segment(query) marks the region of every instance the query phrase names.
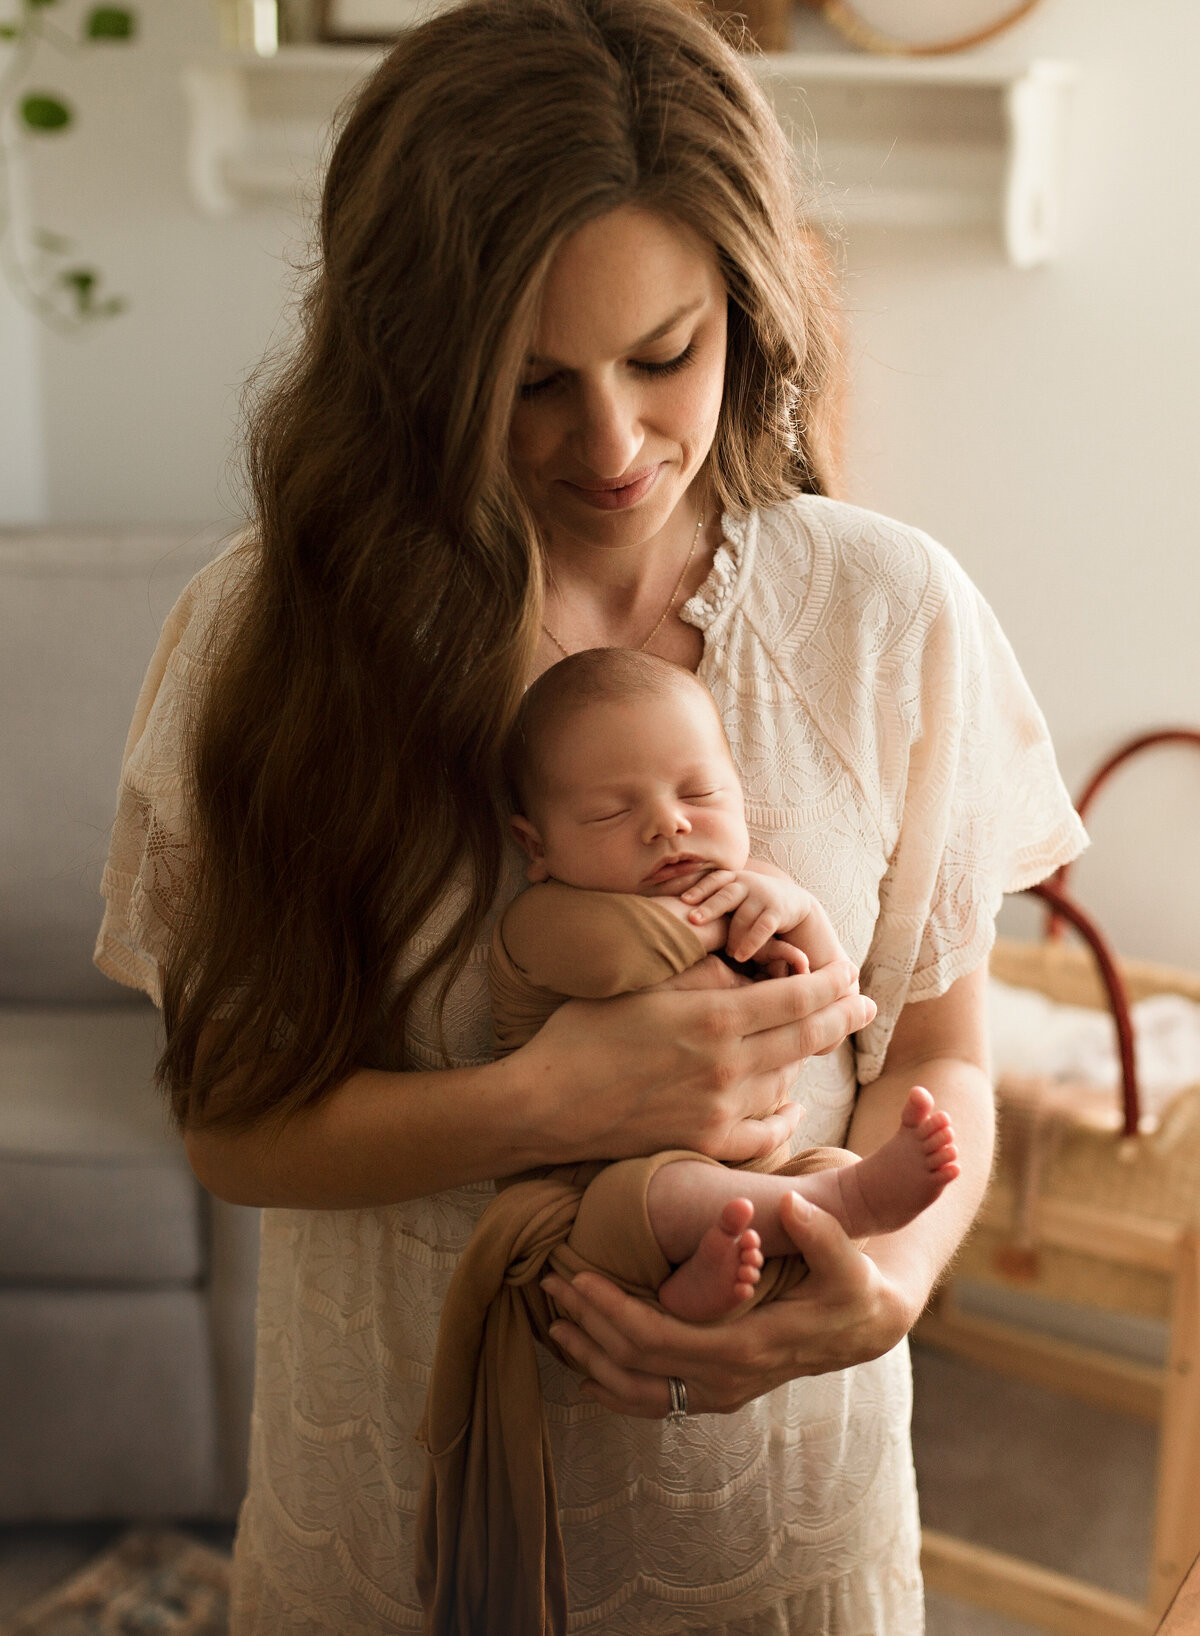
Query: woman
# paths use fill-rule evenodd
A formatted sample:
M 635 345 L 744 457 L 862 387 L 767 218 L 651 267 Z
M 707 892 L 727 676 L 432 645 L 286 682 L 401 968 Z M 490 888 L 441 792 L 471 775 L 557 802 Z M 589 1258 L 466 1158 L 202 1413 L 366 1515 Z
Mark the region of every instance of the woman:
M 796 224 L 785 140 L 743 64 L 696 15 L 660 0 L 476 0 L 405 35 L 352 107 L 330 163 L 302 345 L 266 391 L 250 437 L 255 529 L 194 580 L 165 627 L 130 733 L 98 961 L 162 999 L 169 1040 L 161 1067 L 199 1179 L 224 1199 L 265 1206 L 250 1486 L 236 1548 L 235 1634 L 420 1629 L 412 1562 L 422 1454 L 414 1442 L 444 1287 L 497 1176 L 543 1164 L 691 1147 L 730 1161 L 767 1152 L 783 1138 L 872 1150 L 890 1133 L 911 1083 L 927 1084 L 960 1133 L 965 1177 L 910 1228 L 858 1251 L 827 1216 L 795 1209 L 788 1227 L 812 1268 L 797 1297 L 718 1329 L 698 1329 L 627 1301 L 600 1278 L 550 1282 L 566 1318 L 556 1336 L 586 1379 L 542 1359 L 574 1632 L 918 1632 L 922 1623 L 905 1336 L 975 1209 L 990 1164 L 991 1116 L 983 1043 L 983 971 L 1000 894 L 1046 874 L 1082 844 L 1038 712 L 987 609 L 944 552 L 914 531 L 820 497 L 831 303 L 826 278 Z M 483 959 L 495 913 L 519 886 L 520 862 L 504 849 L 499 747 L 524 685 L 567 650 L 639 645 L 698 670 L 719 703 L 746 788 L 754 845 L 822 898 L 863 977 L 850 967 L 719 992 L 666 992 L 564 1006 L 527 1047 L 491 1065 Z

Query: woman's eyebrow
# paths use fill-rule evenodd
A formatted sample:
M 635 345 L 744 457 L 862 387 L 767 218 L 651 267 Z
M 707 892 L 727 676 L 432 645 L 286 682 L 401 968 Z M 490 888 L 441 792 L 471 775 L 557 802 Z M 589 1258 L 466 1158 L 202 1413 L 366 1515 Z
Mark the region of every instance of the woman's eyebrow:
M 702 297 L 678 309 L 653 330 L 636 341 L 626 351 L 633 352 L 660 339 L 669 332 L 686 317 L 700 310 L 706 303 L 706 297 Z M 528 364 L 561 366 L 557 365 L 555 360 L 532 353 L 527 358 Z

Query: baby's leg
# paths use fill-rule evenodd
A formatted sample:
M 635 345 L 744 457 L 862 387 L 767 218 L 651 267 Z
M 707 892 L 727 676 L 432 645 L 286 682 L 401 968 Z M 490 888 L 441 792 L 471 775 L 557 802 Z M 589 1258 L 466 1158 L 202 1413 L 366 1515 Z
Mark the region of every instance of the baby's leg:
M 664 1307 L 678 1316 L 698 1320 L 718 1317 L 747 1301 L 760 1278 L 763 1256 L 795 1254 L 795 1245 L 780 1223 L 779 1208 L 784 1194 L 794 1191 L 834 1216 L 853 1239 L 896 1230 L 928 1207 L 960 1172 L 950 1122 L 925 1089 L 915 1086 L 905 1103 L 898 1132 L 876 1152 L 856 1163 L 802 1177 L 736 1171 L 685 1160 L 665 1165 L 653 1175 L 646 1195 L 650 1224 L 667 1259 L 679 1265 L 658 1291 Z

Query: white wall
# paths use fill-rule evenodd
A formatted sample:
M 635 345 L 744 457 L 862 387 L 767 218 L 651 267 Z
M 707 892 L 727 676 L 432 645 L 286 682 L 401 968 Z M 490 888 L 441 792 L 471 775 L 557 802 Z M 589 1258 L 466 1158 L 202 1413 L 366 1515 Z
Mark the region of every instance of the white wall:
M 73 129 L 30 142 L 28 152 L 38 224 L 75 239 L 78 256 L 103 270 L 106 290 L 127 297 L 129 312 L 75 340 L 48 334 L 41 339 L 49 518 L 94 523 L 212 522 L 239 511 L 229 469 L 240 386 L 275 330 L 298 234 L 282 212 L 263 210 L 223 220 L 202 216 L 190 200 L 184 174 L 185 113 L 179 74 L 185 63 L 217 51 L 217 0 L 129 0 L 140 16 L 136 42 L 93 46 L 68 58 L 43 47 L 28 84 L 61 90 L 77 108 Z M 85 10 L 82 0 L 61 0 L 53 20 L 74 25 Z
M 0 524 L 39 524 L 47 514 L 44 424 L 39 332 L 36 322 L 8 288 L 0 282 Z
M 1077 0 L 1046 0 L 1024 25 L 989 48 L 993 55 L 1041 55 L 1074 60 L 1082 70 L 1074 108 L 1063 255 L 1048 268 L 1019 273 L 1003 265 L 990 242 L 963 235 L 859 235 L 846 246 L 854 373 L 850 467 L 851 497 L 925 527 L 953 550 L 993 603 L 1051 724 L 1068 784 L 1076 792 L 1089 770 L 1117 741 L 1148 725 L 1200 721 L 1200 501 L 1196 481 L 1200 428 L 1200 286 L 1200 107 L 1193 70 L 1200 59 L 1200 10 L 1189 0 L 1164 0 L 1149 10 Z M 1095 809 L 1092 852 L 1078 870 L 1078 889 L 1127 953 L 1200 967 L 1200 752 L 1159 750 L 1128 768 Z
M 1079 62 L 1064 253 L 1055 266 L 1023 274 L 1007 267 L 983 234 L 857 235 L 846 248 L 854 381 L 850 455 L 850 497 L 925 526 L 956 553 L 995 606 L 1049 719 L 1071 787 L 1114 741 L 1150 723 L 1200 720 L 1200 574 L 1196 567 L 1195 451 L 1200 444 L 1200 341 L 1195 316 L 1200 240 L 1200 102 L 1193 83 L 1200 56 L 1200 11 L 1191 0 L 1162 0 L 1150 9 L 1073 0 L 1050 0 L 992 50 L 998 55 L 1052 55 Z M 239 385 L 277 326 L 292 233 L 282 215 L 263 210 L 223 221 L 200 217 L 185 193 L 179 67 L 215 44 L 215 0 L 143 0 L 140 43 L 62 62 L 47 55 L 38 78 L 77 96 L 79 130 L 39 149 L 33 172 L 41 225 L 71 232 L 131 302 L 131 313 L 84 342 L 41 338 L 49 516 L 94 522 L 215 521 L 237 508 L 227 473 Z M 1116 787 L 1094 820 L 1094 852 L 1079 873 L 1080 888 L 1127 952 L 1200 965 L 1200 755 L 1164 751 Z

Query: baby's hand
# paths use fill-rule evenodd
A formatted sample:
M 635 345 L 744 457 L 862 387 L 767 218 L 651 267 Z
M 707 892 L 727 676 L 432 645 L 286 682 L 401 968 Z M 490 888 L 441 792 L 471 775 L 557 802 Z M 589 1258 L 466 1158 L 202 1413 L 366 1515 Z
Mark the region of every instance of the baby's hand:
M 725 947 L 728 954 L 737 961 L 757 960 L 779 931 L 787 931 L 800 925 L 813 911 L 815 900 L 794 882 L 745 870 L 738 871 L 714 870 L 681 895 L 681 901 L 689 906 L 688 921 L 698 927 L 727 914 L 731 916 Z
M 755 963 L 763 968 L 765 975 L 771 978 L 779 978 L 795 975 L 807 975 L 811 969 L 808 957 L 800 947 L 778 938 L 772 938 L 754 958 Z

